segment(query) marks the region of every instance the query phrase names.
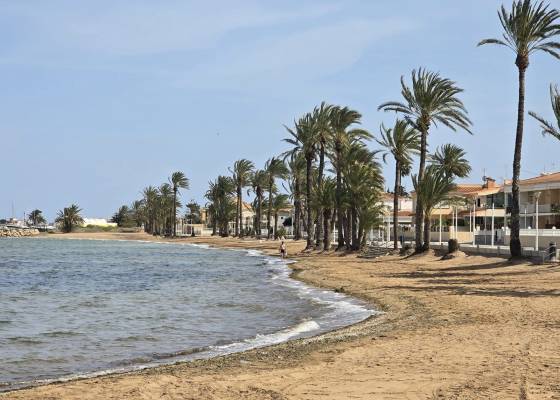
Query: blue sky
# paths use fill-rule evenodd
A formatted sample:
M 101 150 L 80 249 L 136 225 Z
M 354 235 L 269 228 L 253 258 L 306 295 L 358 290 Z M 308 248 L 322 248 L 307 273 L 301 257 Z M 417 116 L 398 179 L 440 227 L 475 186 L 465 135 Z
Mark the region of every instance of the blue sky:
M 504 48 L 475 46 L 480 39 L 498 36 L 500 32 L 496 11 L 502 2 L 493 0 L 449 1 L 440 0 L 312 1 L 141 1 L 0 0 L 0 133 L 2 152 L 0 216 L 10 216 L 13 201 L 17 215 L 40 207 L 51 220 L 58 209 L 76 201 L 90 217 L 108 217 L 118 206 L 139 198 L 142 187 L 163 182 L 172 171 L 183 170 L 191 180 L 191 189 L 183 197 L 202 201 L 209 180 L 224 172 L 238 158 L 249 158 L 261 167 L 268 157 L 286 150 L 284 126 L 322 101 L 350 106 L 363 113 L 363 126 L 377 135 L 381 121 L 392 125 L 395 115 L 376 111 L 379 103 L 400 98 L 399 77 L 422 65 L 456 81 L 466 90 L 463 97 L 474 125 L 472 135 L 434 128 L 429 139 L 431 149 L 450 141 L 465 148 L 474 168 L 470 181 L 480 182 L 484 171 L 499 180 L 511 174 L 518 79 L 512 52 Z M 560 62 L 547 55 L 533 56 L 527 78 L 527 107 L 551 118 L 548 84 L 560 81 Z M 526 177 L 559 168 L 558 153 L 560 143 L 540 136 L 536 122 L 527 118 L 521 174 Z M 393 179 L 393 165 L 387 165 L 384 172 L 390 186 Z

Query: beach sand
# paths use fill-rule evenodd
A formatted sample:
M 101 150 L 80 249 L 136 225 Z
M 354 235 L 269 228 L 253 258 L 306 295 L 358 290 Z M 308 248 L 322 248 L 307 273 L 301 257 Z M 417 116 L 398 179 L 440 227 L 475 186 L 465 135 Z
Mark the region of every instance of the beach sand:
M 305 244 L 288 241 L 289 256 L 299 261 L 293 266 L 295 277 L 310 284 L 341 291 L 369 301 L 386 313 L 353 326 L 323 335 L 232 355 L 136 372 L 68 382 L 1 394 L 0 399 L 349 399 L 560 399 L 560 266 L 523 264 L 513 265 L 502 259 L 472 256 L 443 261 L 434 255 L 407 258 L 389 257 L 373 260 L 359 258 L 354 255 L 296 254 Z M 280 242 L 213 238 L 187 238 L 180 241 L 207 243 L 217 246 L 250 248 L 277 253 Z M 146 234 L 70 234 L 63 237 L 152 240 Z

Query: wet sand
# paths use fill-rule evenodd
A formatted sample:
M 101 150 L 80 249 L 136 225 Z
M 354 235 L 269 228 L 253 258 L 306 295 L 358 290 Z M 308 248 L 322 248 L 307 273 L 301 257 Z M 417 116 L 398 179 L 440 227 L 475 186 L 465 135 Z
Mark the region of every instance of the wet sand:
M 298 262 L 292 265 L 295 277 L 310 284 L 344 292 L 369 301 L 386 313 L 353 326 L 323 335 L 232 355 L 136 372 L 75 381 L 1 394 L 0 399 L 338 399 L 560 399 L 560 267 L 551 265 L 511 264 L 504 259 L 474 256 L 442 261 L 434 255 L 407 258 L 387 257 L 375 260 L 359 258 L 354 255 L 322 254 L 297 254 L 305 245 L 288 241 L 288 252 Z M 189 238 L 175 241 L 207 243 L 217 246 L 251 248 L 277 254 L 279 242 L 212 238 Z M 146 240 L 159 240 L 145 234 L 85 234 L 53 235 L 57 237 Z

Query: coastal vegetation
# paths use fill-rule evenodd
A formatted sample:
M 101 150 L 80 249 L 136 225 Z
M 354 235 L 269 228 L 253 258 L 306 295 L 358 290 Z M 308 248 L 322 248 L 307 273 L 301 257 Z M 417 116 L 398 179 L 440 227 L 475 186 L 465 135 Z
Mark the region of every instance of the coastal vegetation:
M 82 210 L 79 206 L 75 204 L 71 204 L 70 206 L 63 209 L 58 212 L 55 222 L 59 225 L 60 230 L 65 233 L 69 233 L 73 231 L 76 226 L 82 225 L 84 221 L 81 215 Z
M 44 224 L 46 224 L 46 220 L 43 215 L 42 211 L 38 209 L 34 209 L 36 210 L 31 211 L 28 216 L 28 224 L 32 226 L 36 226 Z

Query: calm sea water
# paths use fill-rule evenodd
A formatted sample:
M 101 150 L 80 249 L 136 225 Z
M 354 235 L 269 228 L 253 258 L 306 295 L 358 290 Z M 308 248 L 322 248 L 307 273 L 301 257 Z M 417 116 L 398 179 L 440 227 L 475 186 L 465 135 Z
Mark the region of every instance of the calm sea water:
M 215 249 L 189 245 L 119 241 L 67 240 L 45 238 L 0 239 L 0 391 L 36 383 L 134 369 L 182 360 L 212 356 L 280 342 L 296 337 L 307 336 L 357 322 L 373 314 L 364 304 L 343 295 L 309 287 L 288 277 L 288 268 L 278 260 L 265 257 L 256 252 Z

